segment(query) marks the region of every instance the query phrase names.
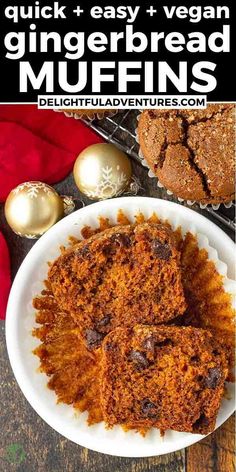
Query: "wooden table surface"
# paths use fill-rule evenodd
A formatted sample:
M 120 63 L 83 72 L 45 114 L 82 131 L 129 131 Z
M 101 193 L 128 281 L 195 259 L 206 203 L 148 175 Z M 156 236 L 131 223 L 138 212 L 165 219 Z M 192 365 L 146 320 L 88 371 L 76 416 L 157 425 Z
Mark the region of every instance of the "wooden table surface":
M 0 471 L 37 472 L 209 472 L 231 472 L 235 471 L 234 460 L 234 421 L 232 417 L 217 431 L 193 446 L 177 452 L 158 457 L 138 459 L 113 457 L 94 452 L 81 447 L 69 441 L 50 428 L 35 412 L 28 403 L 21 392 L 14 378 L 9 362 L 5 345 L 4 322 L 1 322 L 1 376 L 0 407 L 1 411 L 0 428 Z M 13 278 L 25 256 L 34 243 L 34 241 L 21 238 L 15 235 L 6 224 L 3 212 L 3 205 L 0 205 L 0 226 L 7 240 L 10 249 Z M 150 179 L 147 175 L 147 171 L 137 163 L 133 163 L 134 174 L 138 177 L 143 188 L 138 194 L 171 199 L 164 191 L 156 188 L 155 179 Z M 79 193 L 74 184 L 71 174 L 62 182 L 54 186 L 60 193 L 78 197 Z M 83 197 L 86 204 L 92 203 Z M 232 232 L 228 231 L 229 236 L 233 237 Z

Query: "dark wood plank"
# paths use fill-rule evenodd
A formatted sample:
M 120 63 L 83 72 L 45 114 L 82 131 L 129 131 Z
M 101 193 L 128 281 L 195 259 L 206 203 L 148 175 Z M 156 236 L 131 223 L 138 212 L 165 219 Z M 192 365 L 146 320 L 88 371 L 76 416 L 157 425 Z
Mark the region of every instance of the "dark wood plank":
M 190 447 L 186 451 L 186 456 L 187 472 L 206 472 L 210 471 L 217 472 L 235 472 L 235 416 L 233 415 L 224 425 L 216 430 L 217 431 L 198 443 Z

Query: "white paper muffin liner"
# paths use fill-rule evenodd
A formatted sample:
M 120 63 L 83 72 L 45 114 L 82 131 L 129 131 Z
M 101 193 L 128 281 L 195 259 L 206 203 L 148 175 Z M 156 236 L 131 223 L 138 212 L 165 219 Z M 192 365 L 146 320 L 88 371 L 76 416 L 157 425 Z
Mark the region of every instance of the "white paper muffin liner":
M 88 116 L 86 113 L 86 109 L 85 109 L 83 114 L 80 114 L 80 115 L 74 112 L 65 112 L 64 110 L 58 109 L 54 109 L 53 111 L 57 112 L 61 112 L 67 117 L 73 118 L 77 120 L 84 119 L 88 119 L 86 120 L 92 121 L 95 119 L 102 119 L 107 116 L 113 116 L 117 114 L 118 112 L 118 110 L 108 111 L 104 110 L 104 112 L 96 113 L 95 113 L 92 115 Z
M 227 202 L 228 203 L 210 204 L 203 204 L 203 203 L 190 200 L 186 200 L 182 198 L 178 197 L 171 191 L 166 188 L 159 180 L 156 174 L 154 174 L 144 156 L 139 145 L 139 153 L 138 153 L 141 163 L 144 167 L 148 168 L 148 176 L 151 178 L 155 178 L 157 181 L 157 187 L 161 189 L 164 189 L 168 195 L 172 196 L 172 195 L 176 197 L 180 203 L 186 202 L 190 207 L 196 203 L 200 206 L 201 209 L 205 209 L 206 207 L 210 207 L 214 210 L 218 210 L 221 204 L 223 204 L 226 209 L 227 207 L 227 209 L 231 207 L 233 203 L 233 201 Z M 135 134 L 137 143 L 139 144 L 138 131 L 138 126 L 135 130 Z M 142 111 L 141 109 L 139 115 L 137 115 L 137 121 L 139 121 Z
M 232 280 L 234 268 L 234 245 L 228 236 L 209 220 L 190 209 L 169 201 L 154 198 L 140 197 L 123 197 L 116 199 L 103 201 L 88 206 L 77 211 L 62 219 L 38 240 L 26 257 L 14 281 L 9 299 L 6 324 L 6 330 L 8 353 L 15 376 L 23 392 L 31 405 L 44 420 L 53 428 L 64 436 L 80 445 L 96 451 L 119 456 L 132 457 L 144 457 L 163 454 L 187 447 L 203 438 L 203 435 L 167 431 L 163 439 L 158 430 L 152 429 L 144 438 L 133 431 L 125 432 L 118 426 L 112 429 L 106 429 L 103 422 L 89 427 L 86 422 L 87 414 L 76 413 L 72 406 L 56 403 L 56 394 L 47 388 L 48 377 L 38 372 L 39 360 L 31 351 L 41 342 L 32 336 L 32 329 L 36 326 L 35 319 L 35 310 L 32 305 L 32 300 L 44 287 L 43 282 L 47 276 L 48 268 L 48 261 L 52 261 L 60 255 L 60 245 L 68 246 L 68 236 L 81 237 L 81 229 L 87 225 L 94 229 L 99 226 L 98 217 L 109 218 L 111 224 L 116 224 L 118 211 L 122 210 L 131 222 L 135 222 L 135 216 L 142 213 L 146 219 L 150 218 L 155 212 L 161 220 L 168 220 L 174 230 L 181 227 L 183 237 L 188 231 L 194 234 L 198 241 L 199 248 L 203 248 L 207 251 L 209 259 L 214 263 L 217 270 L 222 276 L 225 291 L 230 294 L 232 301 L 232 307 L 236 307 L 236 283 Z M 227 384 L 228 396 L 223 400 L 217 419 L 216 427 L 220 426 L 232 413 L 234 409 L 234 386 L 231 382 Z

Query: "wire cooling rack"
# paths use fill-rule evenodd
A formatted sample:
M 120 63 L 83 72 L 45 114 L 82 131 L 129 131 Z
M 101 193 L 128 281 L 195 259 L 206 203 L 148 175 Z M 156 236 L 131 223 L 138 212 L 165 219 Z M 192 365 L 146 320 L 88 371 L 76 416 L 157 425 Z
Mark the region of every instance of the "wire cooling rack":
M 92 120 L 85 119 L 83 120 L 89 127 L 93 129 L 109 142 L 114 144 L 127 154 L 133 159 L 141 165 L 142 165 L 141 160 L 138 153 L 139 149 L 138 142 L 137 144 L 135 131 L 137 126 L 137 116 L 140 112 L 137 110 L 125 110 L 113 116 L 109 116 L 99 120 L 96 119 Z M 203 210 L 201 210 L 198 204 L 191 205 L 192 208 L 219 222 L 229 229 L 235 231 L 236 229 L 235 204 L 234 202 L 231 207 L 227 208 L 221 204 L 218 210 L 214 210 L 211 206 L 207 207 Z M 170 199 L 179 203 L 177 199 L 172 196 Z

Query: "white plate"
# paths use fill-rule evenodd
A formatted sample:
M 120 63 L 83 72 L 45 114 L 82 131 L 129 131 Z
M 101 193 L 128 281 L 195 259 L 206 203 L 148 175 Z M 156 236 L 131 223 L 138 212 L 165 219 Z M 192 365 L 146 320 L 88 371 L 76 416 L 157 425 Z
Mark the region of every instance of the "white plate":
M 32 306 L 32 298 L 41 291 L 48 268 L 47 261 L 55 259 L 59 253 L 59 246 L 66 243 L 69 235 L 80 236 L 80 230 L 86 223 L 93 227 L 98 225 L 97 217 L 102 216 L 108 217 L 116 223 L 117 210 L 122 209 L 131 218 L 140 211 L 147 217 L 155 211 L 160 217 L 168 219 L 175 228 L 181 225 L 184 232 L 190 230 L 196 233 L 200 244 L 208 248 L 210 257 L 217 263 L 218 270 L 229 278 L 234 278 L 234 244 L 222 230 L 205 218 L 192 210 L 171 202 L 152 198 L 140 197 L 126 197 L 96 203 L 75 212 L 61 220 L 37 241 L 24 260 L 15 278 L 11 291 L 7 309 L 6 330 L 7 345 L 10 361 L 17 381 L 26 398 L 38 414 L 54 429 L 67 438 L 80 445 L 96 451 L 119 456 L 134 457 L 141 457 L 165 454 L 188 446 L 200 440 L 204 436 L 168 431 L 162 439 L 157 430 L 152 430 L 145 438 L 134 432 L 125 433 L 119 426 L 111 430 L 106 430 L 103 423 L 88 428 L 86 421 L 86 414 L 77 414 L 71 406 L 56 403 L 56 395 L 46 387 L 48 379 L 45 374 L 38 373 L 39 359 L 31 353 L 39 341 L 32 337 L 31 332 L 35 324 L 34 310 Z M 229 384 L 231 400 L 224 399 L 217 420 L 217 428 L 234 412 L 233 385 Z M 227 286 L 231 292 L 235 290 L 234 283 L 227 281 Z M 210 249 L 208 244 L 218 251 Z

